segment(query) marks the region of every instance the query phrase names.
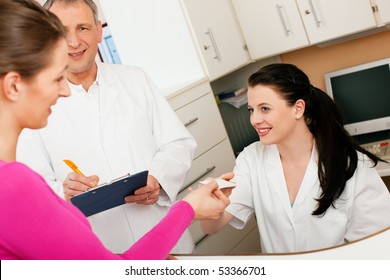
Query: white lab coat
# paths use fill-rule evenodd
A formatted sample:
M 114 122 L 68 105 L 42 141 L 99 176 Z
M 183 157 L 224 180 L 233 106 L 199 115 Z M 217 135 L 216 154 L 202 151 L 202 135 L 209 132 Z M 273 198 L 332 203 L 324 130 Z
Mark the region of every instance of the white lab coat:
M 323 217 L 311 216 L 317 205 L 316 199 L 321 194 L 317 172 L 317 151 L 313 148 L 312 156 L 308 166 L 293 206 L 290 203 L 279 153 L 276 145 L 270 145 L 266 146 L 256 142 L 246 148 L 238 157 L 234 171 L 237 184 L 230 198 L 231 203 L 226 210 L 235 217 L 230 224 L 237 228 L 242 228 L 254 212 L 256 216 L 261 240 L 262 252 L 269 253 L 294 252 L 313 250 L 337 245 L 364 237 L 390 226 L 390 194 L 368 157 L 360 153 L 358 165 L 354 175 L 347 183 L 344 191 L 335 204 L 336 209 L 331 206 Z
M 82 90 L 81 86 L 70 85 L 72 93 L 70 97 L 58 100 L 49 119 L 48 126 L 39 130 L 24 130 L 19 139 L 17 150 L 17 159 L 25 163 L 42 175 L 59 195 L 63 197 L 62 182 L 71 171 L 62 159 L 72 159 L 85 175 L 99 175 L 101 184 L 128 173 L 133 174 L 146 169 L 158 180 L 163 189 L 158 203 L 152 206 L 128 204 L 88 217 L 94 231 L 105 245 L 115 253 L 120 253 L 126 250 L 164 217 L 170 205 L 176 200 L 176 196 L 183 183 L 186 174 L 190 167 L 196 147 L 196 142 L 178 118 L 166 100 L 140 68 L 121 65 L 98 64 L 98 79 L 92 87 L 98 86 L 100 106 L 88 99 L 94 98 Z M 190 253 L 193 249 L 193 241 L 187 230 L 173 252 L 178 253 Z

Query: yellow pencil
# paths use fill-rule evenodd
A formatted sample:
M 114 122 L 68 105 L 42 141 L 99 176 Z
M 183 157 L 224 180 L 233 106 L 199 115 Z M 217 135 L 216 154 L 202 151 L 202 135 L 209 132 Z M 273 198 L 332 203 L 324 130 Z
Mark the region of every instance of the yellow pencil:
M 85 176 L 78 168 L 76 164 L 73 161 L 66 159 L 64 160 L 63 160 L 73 171 L 82 175 Z

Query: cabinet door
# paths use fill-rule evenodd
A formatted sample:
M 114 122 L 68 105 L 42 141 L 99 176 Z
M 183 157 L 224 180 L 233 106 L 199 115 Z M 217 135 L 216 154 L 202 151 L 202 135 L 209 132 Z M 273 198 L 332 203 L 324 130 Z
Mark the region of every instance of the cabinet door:
M 233 5 L 237 15 L 251 58 L 255 59 L 259 59 L 306 46 L 309 44 L 302 21 L 301 20 L 295 1 L 287 0 L 233 0 Z
M 376 27 L 376 21 L 369 0 L 296 0 L 311 44 L 313 44 L 345 36 Z
M 390 23 L 390 0 L 375 0 L 378 10 L 381 21 L 382 24 L 386 24 Z
M 241 31 L 238 25 L 232 8 L 228 0 L 182 0 L 183 7 L 192 30 L 207 71 L 210 81 L 218 78 L 248 63 L 249 59 L 242 36 Z

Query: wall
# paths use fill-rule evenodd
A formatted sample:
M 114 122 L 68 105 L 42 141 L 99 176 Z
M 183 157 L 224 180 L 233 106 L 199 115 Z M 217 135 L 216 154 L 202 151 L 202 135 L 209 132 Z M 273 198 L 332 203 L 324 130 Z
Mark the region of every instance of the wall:
M 313 85 L 325 90 L 325 85 L 323 77 L 324 73 L 335 70 L 388 57 L 390 57 L 390 30 L 386 30 L 386 31 L 367 36 L 362 38 L 356 39 L 346 42 L 324 47 L 313 46 L 280 55 L 282 62 L 295 64 L 306 73 L 307 73 Z
M 205 76 L 197 51 L 192 39 L 179 3 L 177 0 L 145 0 L 141 1 L 137 0 L 99 0 L 101 7 L 109 26 L 120 57 L 123 64 L 142 66 L 160 89 L 169 88 L 179 84 L 204 78 Z

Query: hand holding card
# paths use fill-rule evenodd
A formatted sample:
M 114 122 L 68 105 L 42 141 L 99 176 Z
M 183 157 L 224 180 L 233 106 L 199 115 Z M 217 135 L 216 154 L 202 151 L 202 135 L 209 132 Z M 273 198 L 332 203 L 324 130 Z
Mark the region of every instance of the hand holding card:
M 229 181 L 219 178 L 215 179 L 216 183 L 217 182 L 219 189 L 229 188 L 233 188 L 237 185 L 235 184 L 237 183 Z M 198 181 L 202 184 L 207 184 L 211 181 L 208 179 L 202 181 Z

